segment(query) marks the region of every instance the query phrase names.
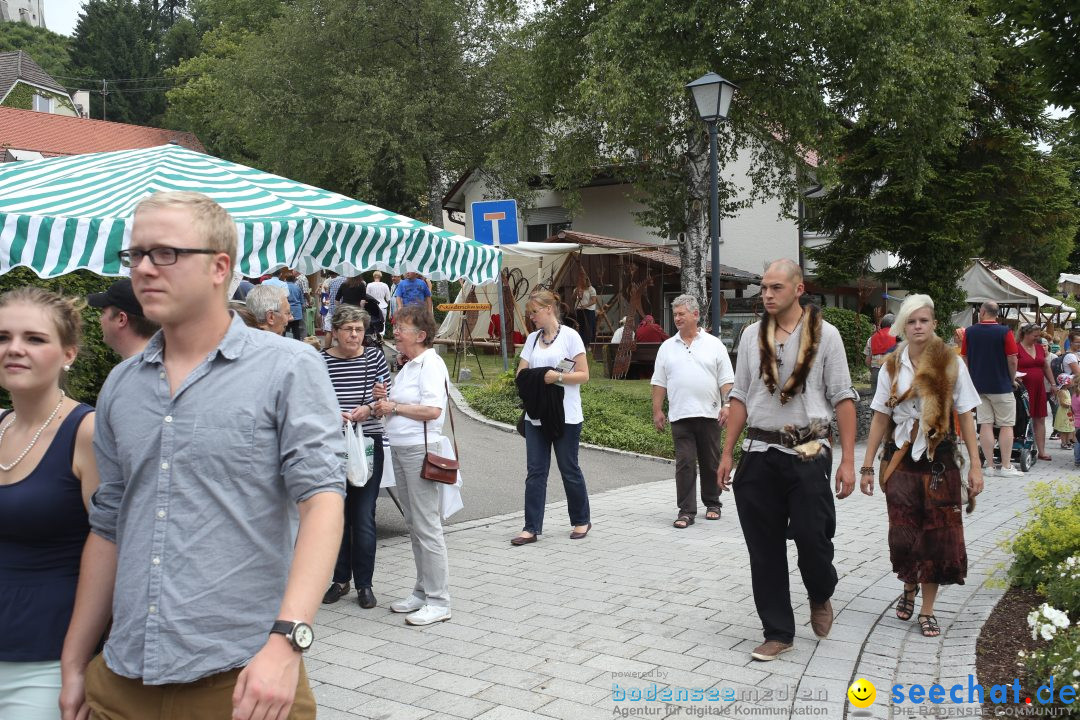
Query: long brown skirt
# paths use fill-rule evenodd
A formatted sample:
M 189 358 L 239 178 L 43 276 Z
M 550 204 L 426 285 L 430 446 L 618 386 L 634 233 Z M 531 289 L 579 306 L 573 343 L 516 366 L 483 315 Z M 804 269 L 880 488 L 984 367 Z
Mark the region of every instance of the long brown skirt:
M 918 462 L 912 460 L 908 451 L 885 485 L 889 522 L 889 548 L 893 568 L 900 580 L 907 583 L 963 584 L 967 570 L 967 559 L 962 520 L 961 473 L 954 458 L 957 449 L 944 442 L 937 450 L 933 464 L 924 457 Z M 939 473 L 935 484 L 934 479 L 935 470 Z

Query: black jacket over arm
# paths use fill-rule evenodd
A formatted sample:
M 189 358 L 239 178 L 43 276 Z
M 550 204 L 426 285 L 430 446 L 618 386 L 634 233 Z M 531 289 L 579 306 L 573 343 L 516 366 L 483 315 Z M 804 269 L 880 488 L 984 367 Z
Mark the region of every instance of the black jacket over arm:
M 520 371 L 515 380 L 519 396 L 529 417 L 540 421 L 542 430 L 548 439 L 553 440 L 561 436 L 564 430 L 565 418 L 563 406 L 564 388 L 556 383 L 548 384 L 544 382 L 544 376 L 551 367 L 531 367 Z

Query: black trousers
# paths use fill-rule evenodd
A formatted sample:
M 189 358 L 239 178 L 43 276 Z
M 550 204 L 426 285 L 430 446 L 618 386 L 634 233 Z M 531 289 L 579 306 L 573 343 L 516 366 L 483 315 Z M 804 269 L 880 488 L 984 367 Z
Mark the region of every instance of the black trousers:
M 739 517 L 750 558 L 754 599 L 763 626 L 764 638 L 789 643 L 794 640 L 795 626 L 790 596 L 786 541 L 793 538 L 798 550 L 798 565 L 809 600 L 819 603 L 830 599 L 837 583 L 837 574 L 832 562 L 834 554 L 832 539 L 835 533 L 835 510 L 833 494 L 830 484 L 831 456 L 828 452 L 810 462 L 776 449 L 744 453 L 735 474 L 733 486 Z
M 721 429 L 716 418 L 696 417 L 672 421 L 671 426 L 675 451 L 677 503 L 679 514 L 695 517 L 698 508 L 695 493 L 700 469 L 700 492 L 702 503 L 708 508 L 722 505 L 716 478 L 720 455 Z

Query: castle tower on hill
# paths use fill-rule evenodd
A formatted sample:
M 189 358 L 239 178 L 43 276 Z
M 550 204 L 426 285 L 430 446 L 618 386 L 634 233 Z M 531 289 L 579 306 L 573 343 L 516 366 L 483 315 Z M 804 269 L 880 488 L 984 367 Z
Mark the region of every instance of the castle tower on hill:
M 44 8 L 44 0 L 0 0 L 0 21 L 20 21 L 36 27 L 45 27 Z

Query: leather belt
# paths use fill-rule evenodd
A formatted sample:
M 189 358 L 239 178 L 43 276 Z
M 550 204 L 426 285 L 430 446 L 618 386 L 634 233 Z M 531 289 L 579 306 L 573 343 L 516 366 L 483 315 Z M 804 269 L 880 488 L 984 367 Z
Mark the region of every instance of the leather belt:
M 751 427 L 747 427 L 747 439 L 754 441 L 790 448 L 794 446 L 793 440 L 791 436 L 780 431 L 774 431 Z M 831 433 L 823 438 L 831 442 Z

